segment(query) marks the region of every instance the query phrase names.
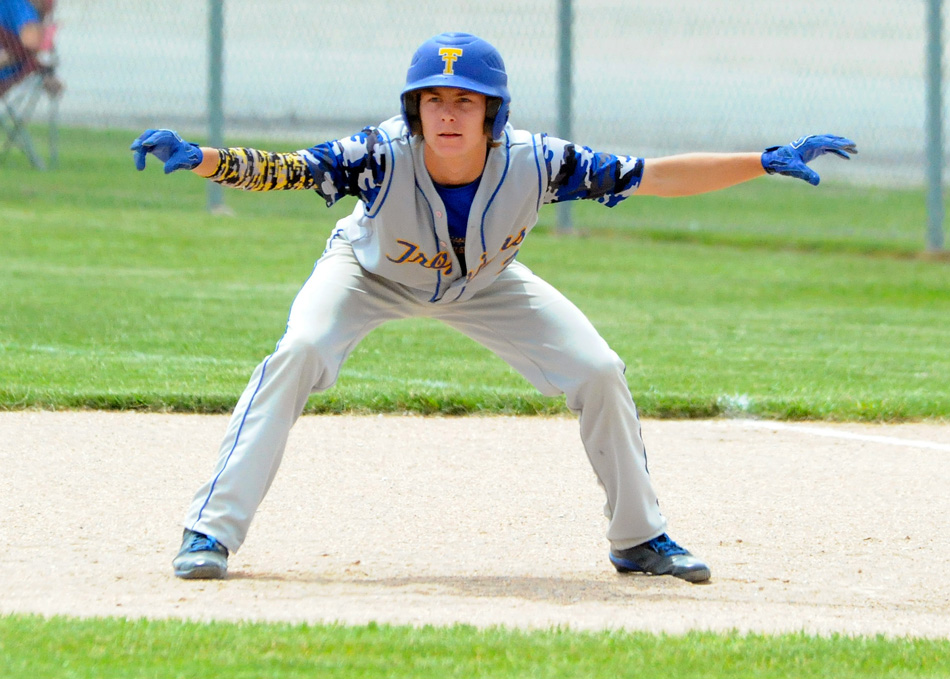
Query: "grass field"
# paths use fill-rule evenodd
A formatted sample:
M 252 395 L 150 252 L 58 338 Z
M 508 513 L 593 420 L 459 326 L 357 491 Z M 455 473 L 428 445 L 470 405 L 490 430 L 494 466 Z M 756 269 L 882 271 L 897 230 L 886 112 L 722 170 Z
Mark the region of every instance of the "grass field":
M 587 313 L 628 365 L 627 377 L 642 414 L 661 417 L 752 415 L 774 418 L 886 421 L 950 417 L 950 267 L 945 259 L 921 257 L 925 220 L 922 191 L 808 185 L 771 177 L 719 194 L 682 200 L 633 199 L 614 209 L 577 205 L 578 236 L 558 236 L 549 210 L 521 253 L 522 260 L 562 290 Z M 203 182 L 182 172 L 165 178 L 156 166 L 137 174 L 126 149 L 136 133 L 66 130 L 60 170 L 37 174 L 13 156 L 0 172 L 0 408 L 113 408 L 221 412 L 231 409 L 255 364 L 270 351 L 282 332 L 289 304 L 320 253 L 333 221 L 351 209 L 351 203 L 327 210 L 316 195 L 226 193 L 233 217 L 208 215 Z M 948 643 L 911 640 L 691 635 L 681 638 L 558 631 L 527 633 L 506 630 L 311 627 L 0 617 L 0 677 L 207 676 L 211 667 L 226 676 L 433 676 L 904 677 L 950 676 Z M 531 413 L 561 412 L 564 401 L 539 397 L 523 379 L 483 349 L 432 322 L 403 322 L 377 329 L 355 352 L 335 388 L 310 400 L 312 412 Z
M 152 677 L 259 679 L 266 677 L 344 677 L 348 679 L 390 677 L 425 679 L 498 677 L 567 678 L 659 676 L 692 679 L 718 677 L 814 679 L 872 677 L 893 679 L 950 676 L 950 643 L 944 641 L 830 638 L 817 639 L 801 635 L 776 636 L 695 633 L 679 636 L 618 632 L 580 633 L 563 630 L 528 632 L 495 628 L 481 630 L 467 626 L 410 628 L 371 625 L 351 627 L 335 626 L 182 623 L 174 621 L 151 621 L 46 619 L 26 617 L 0 617 L 0 669 L 5 677 L 117 679 Z
M 768 178 L 720 194 L 680 200 L 632 199 L 611 211 L 596 205 L 577 205 L 578 237 L 557 236 L 549 210 L 523 250 L 521 259 L 562 290 L 588 314 L 626 363 L 629 383 L 643 415 L 685 417 L 746 413 L 768 417 L 891 420 L 947 417 L 950 412 L 950 323 L 950 279 L 947 261 L 919 257 L 925 220 L 921 192 L 810 186 L 789 180 Z M 133 133 L 76 131 L 66 133 L 61 170 L 43 175 L 12 164 L 0 169 L 0 238 L 3 242 L 0 311 L 0 407 L 91 407 L 219 412 L 231 409 L 254 365 L 270 352 L 283 330 L 289 303 L 311 269 L 335 220 L 353 207 L 351 202 L 327 210 L 315 194 L 226 194 L 234 217 L 210 216 L 205 210 L 205 184 L 189 173 L 164 177 L 157 166 L 135 173 L 126 147 Z M 521 413 L 556 412 L 564 409 L 562 400 L 545 398 L 491 354 L 435 322 L 393 323 L 372 333 L 346 364 L 337 387 L 310 400 L 312 412 L 372 411 L 462 414 L 479 411 Z

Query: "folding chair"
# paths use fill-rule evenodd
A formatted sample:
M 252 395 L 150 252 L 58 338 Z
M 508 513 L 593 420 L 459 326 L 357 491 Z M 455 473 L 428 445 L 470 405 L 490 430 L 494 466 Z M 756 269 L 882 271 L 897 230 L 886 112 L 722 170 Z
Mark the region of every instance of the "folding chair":
M 0 164 L 4 161 L 13 147 L 19 148 L 35 168 L 42 170 L 56 165 L 58 158 L 58 105 L 61 88 L 50 85 L 57 59 L 51 38 L 56 27 L 51 23 L 45 27 L 43 51 L 43 62 L 24 48 L 18 36 L 0 27 L 0 51 L 7 65 L 18 64 L 18 71 L 0 82 L 0 125 L 4 137 L 0 152 Z M 48 163 L 37 151 L 28 129 L 37 105 L 44 96 L 48 99 Z

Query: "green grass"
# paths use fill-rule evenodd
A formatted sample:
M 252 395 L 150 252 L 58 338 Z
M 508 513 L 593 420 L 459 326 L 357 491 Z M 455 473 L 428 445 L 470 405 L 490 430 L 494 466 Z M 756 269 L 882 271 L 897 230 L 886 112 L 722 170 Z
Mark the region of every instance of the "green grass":
M 721 192 L 676 200 L 649 197 L 639 198 L 636 210 L 591 212 L 592 205 L 583 207 L 583 220 L 599 227 L 611 227 L 660 240 L 809 251 L 913 256 L 925 248 L 927 218 L 923 191 L 821 184 L 818 188 L 784 178 L 765 178 Z
M 950 270 L 945 260 L 921 257 L 925 219 L 922 191 L 820 186 L 770 177 L 714 195 L 678 200 L 632 199 L 614 210 L 577 204 L 575 218 L 581 237 L 558 237 L 549 208 L 521 253 L 522 260 L 561 289 L 585 311 L 628 364 L 627 376 L 642 414 L 675 417 L 754 414 L 767 417 L 890 420 L 950 417 Z M 289 304 L 317 258 L 334 221 L 351 209 L 352 202 L 327 210 L 315 194 L 226 194 L 232 217 L 207 215 L 205 184 L 186 172 L 164 177 L 156 166 L 137 174 L 126 149 L 136 133 L 64 130 L 60 169 L 39 174 L 14 155 L 0 169 L 0 408 L 120 408 L 216 412 L 230 410 L 256 362 L 268 353 L 282 332 Z M 797 677 L 950 677 L 949 642 L 902 639 L 711 634 L 664 635 L 491 629 L 311 626 L 0 616 L 0 677 L 333 677 Z M 310 400 L 314 412 L 373 411 L 538 413 L 563 411 L 563 400 L 544 398 L 491 354 L 434 322 L 398 322 L 374 331 L 354 353 L 335 388 Z M 306 145 L 230 140 L 288 149 Z
M 10 679 L 176 677 L 218 677 L 260 679 L 267 677 L 315 677 L 444 679 L 448 677 L 505 677 L 566 678 L 659 676 L 679 679 L 719 677 L 821 679 L 950 677 L 950 642 L 941 640 L 830 637 L 818 638 L 797 634 L 775 636 L 698 633 L 677 636 L 609 631 L 589 633 L 564 630 L 520 631 L 503 628 L 364 626 L 211 623 L 108 619 L 76 620 L 30 616 L 0 616 L 0 675 Z
M 596 205 L 577 205 L 578 237 L 558 237 L 547 209 L 520 258 L 581 306 L 628 365 L 628 380 L 643 415 L 681 417 L 747 414 L 778 418 L 895 420 L 950 417 L 950 271 L 946 261 L 920 257 L 924 218 L 921 192 L 827 186 L 816 188 L 781 178 L 766 178 L 717 194 L 677 200 L 633 199 L 612 210 Z M 270 352 L 283 331 L 289 304 L 319 255 L 334 221 L 351 209 L 352 202 L 329 209 L 312 193 L 254 194 L 226 191 L 232 218 L 207 214 L 205 183 L 186 172 L 165 177 L 157 166 L 135 173 L 127 147 L 133 133 L 66 130 L 60 170 L 38 174 L 12 160 L 0 170 L 0 408 L 116 408 L 220 412 L 232 408 L 254 365 Z M 551 413 L 564 411 L 563 400 L 540 397 L 522 378 L 488 352 L 433 321 L 396 322 L 372 333 L 354 353 L 335 388 L 310 399 L 310 412 L 376 411 L 460 414 L 474 412 Z
M 557 236 L 549 209 L 521 252 L 521 259 L 579 304 L 627 364 L 628 381 L 643 415 L 679 417 L 749 414 L 775 418 L 896 420 L 950 417 L 950 270 L 946 261 L 920 256 L 924 219 L 921 192 L 807 185 L 782 178 L 766 178 L 722 193 L 677 200 L 634 198 L 612 210 L 595 205 L 577 205 L 576 220 L 581 237 Z M 0 172 L 0 408 L 114 408 L 218 412 L 231 409 L 255 364 L 270 352 L 283 330 L 289 305 L 322 249 L 333 222 L 352 208 L 352 201 L 328 210 L 315 193 L 225 194 L 234 217 L 208 215 L 205 183 L 187 172 L 164 176 L 157 165 L 136 173 L 126 148 L 134 133 L 66 130 L 60 170 L 39 174 L 11 160 Z M 563 400 L 540 397 L 527 382 L 487 351 L 436 322 L 395 322 L 372 333 L 349 359 L 335 388 L 310 399 L 310 412 L 374 411 L 460 414 L 474 412 L 551 413 L 564 411 Z

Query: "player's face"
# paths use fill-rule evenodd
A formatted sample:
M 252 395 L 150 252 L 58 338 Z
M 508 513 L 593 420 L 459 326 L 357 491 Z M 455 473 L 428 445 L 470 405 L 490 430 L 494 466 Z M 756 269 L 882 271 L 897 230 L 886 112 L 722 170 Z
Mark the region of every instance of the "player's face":
M 464 89 L 439 87 L 423 90 L 420 100 L 420 118 L 427 149 L 443 160 L 457 159 L 462 162 L 470 158 L 477 158 L 484 163 L 487 139 L 484 129 L 486 110 L 486 96 Z

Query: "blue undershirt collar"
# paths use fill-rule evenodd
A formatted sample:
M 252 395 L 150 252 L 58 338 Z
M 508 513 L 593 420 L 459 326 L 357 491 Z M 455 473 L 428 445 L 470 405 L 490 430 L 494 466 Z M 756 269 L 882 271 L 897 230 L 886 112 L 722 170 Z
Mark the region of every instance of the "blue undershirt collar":
M 480 183 L 481 177 L 468 184 L 451 186 L 442 185 L 434 182 L 434 186 L 445 206 L 449 233 L 453 248 L 462 265 L 463 275 L 465 274 L 465 244 L 469 215 L 474 198 Z

